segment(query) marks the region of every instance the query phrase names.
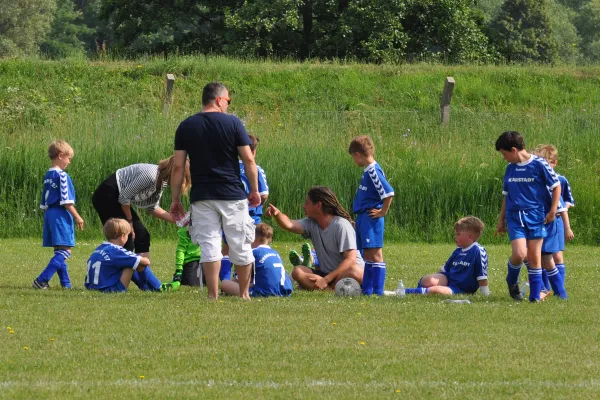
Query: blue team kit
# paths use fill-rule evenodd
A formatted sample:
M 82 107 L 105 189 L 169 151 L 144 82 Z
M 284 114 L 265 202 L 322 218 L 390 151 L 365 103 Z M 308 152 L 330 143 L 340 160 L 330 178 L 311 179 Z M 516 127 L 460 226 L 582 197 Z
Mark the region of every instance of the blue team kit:
M 254 297 L 281 296 L 290 296 L 293 290 L 292 283 L 286 272 L 282 261 L 278 253 L 267 245 L 261 245 L 253 250 L 255 261 L 253 284 L 250 288 L 250 295 Z
M 473 244 L 466 248 L 462 248 L 458 247 L 452 254 L 440 271 L 441 273 L 445 275 L 448 281 L 448 285 L 454 294 L 466 293 L 471 294 L 475 293 L 479 287 L 479 280 L 488 279 L 487 269 L 488 265 L 488 256 L 485 248 L 475 241 Z

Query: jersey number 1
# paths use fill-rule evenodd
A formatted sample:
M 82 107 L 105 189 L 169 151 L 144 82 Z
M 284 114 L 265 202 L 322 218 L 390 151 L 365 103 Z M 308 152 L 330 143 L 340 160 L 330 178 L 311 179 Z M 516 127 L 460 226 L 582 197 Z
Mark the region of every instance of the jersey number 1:
M 86 281 L 84 282 L 89 283 L 90 281 L 90 269 L 94 269 L 94 274 L 93 283 L 94 285 L 98 285 L 99 281 L 99 277 L 101 264 L 101 261 L 97 261 L 91 265 L 91 261 L 88 261 L 87 266 L 87 272 Z

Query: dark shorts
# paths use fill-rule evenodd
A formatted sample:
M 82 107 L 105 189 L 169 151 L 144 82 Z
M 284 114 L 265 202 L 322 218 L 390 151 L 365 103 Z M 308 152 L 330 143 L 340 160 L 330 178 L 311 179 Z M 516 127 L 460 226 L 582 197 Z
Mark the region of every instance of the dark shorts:
M 327 273 L 326 273 L 320 270 L 310 268 L 312 273 L 317 275 L 321 277 L 324 277 L 329 274 Z

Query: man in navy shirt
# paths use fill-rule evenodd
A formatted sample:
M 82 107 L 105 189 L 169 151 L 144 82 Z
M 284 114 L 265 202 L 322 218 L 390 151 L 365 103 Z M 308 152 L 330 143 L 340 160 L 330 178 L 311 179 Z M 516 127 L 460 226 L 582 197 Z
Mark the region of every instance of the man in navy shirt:
M 218 277 L 222 259 L 221 248 L 222 231 L 224 232 L 230 247 L 230 259 L 232 264 L 236 265 L 241 298 L 250 300 L 249 288 L 251 267 L 254 260 L 251 245 L 254 240 L 254 223 L 248 212 L 248 206 L 254 207 L 260 204 L 261 199 L 258 191 L 257 168 L 250 146 L 250 140 L 242 123 L 237 117 L 226 114 L 231 101 L 228 89 L 221 83 L 214 82 L 204 86 L 202 98 L 202 111 L 184 120 L 177 129 L 175 137 L 175 166 L 171 178 L 172 196 L 171 213 L 178 217 L 185 213 L 180 197 L 179 184 L 183 178 L 184 161 L 189 155 L 192 180 L 191 200 L 192 218 L 192 226 L 190 233 L 192 241 L 201 247 L 201 262 L 203 266 L 209 298 L 218 299 Z M 241 183 L 238 159 L 242 160 L 250 188 L 247 196 Z

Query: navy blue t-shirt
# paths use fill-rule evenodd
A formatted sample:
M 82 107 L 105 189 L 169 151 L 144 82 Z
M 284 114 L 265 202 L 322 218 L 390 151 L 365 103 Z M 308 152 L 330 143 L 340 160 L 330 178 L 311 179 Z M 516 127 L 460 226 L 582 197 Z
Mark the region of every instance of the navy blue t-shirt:
M 175 150 L 185 150 L 190 158 L 190 169 L 192 181 L 192 186 L 190 198 L 191 202 L 202 200 L 242 200 L 248 198 L 240 181 L 240 169 L 238 161 L 238 146 L 250 145 L 251 141 L 241 121 L 235 116 L 218 112 L 201 112 L 186 119 L 178 127 L 175 137 Z

